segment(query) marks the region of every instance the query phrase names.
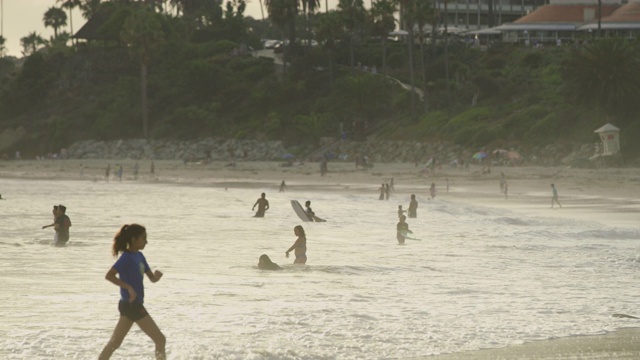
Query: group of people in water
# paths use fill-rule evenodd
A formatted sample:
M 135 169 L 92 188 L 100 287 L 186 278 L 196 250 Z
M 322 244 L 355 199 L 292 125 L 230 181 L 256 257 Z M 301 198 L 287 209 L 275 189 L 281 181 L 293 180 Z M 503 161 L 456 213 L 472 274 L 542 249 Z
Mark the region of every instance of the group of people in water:
M 120 298 L 118 306 L 120 317 L 111 337 L 99 356 L 100 360 L 109 359 L 115 350 L 119 347 L 135 322 L 155 343 L 155 353 L 157 359 L 166 359 L 165 347 L 166 339 L 164 335 L 155 323 L 144 307 L 144 293 L 143 278 L 145 274 L 152 283 L 159 281 L 164 274 L 158 270 L 152 271 L 141 251 L 145 248 L 148 242 L 146 230 L 142 225 L 136 224 L 124 225 L 113 238 L 112 255 L 118 259 L 105 275 L 107 280 L 120 288 Z M 418 205 L 415 194 L 412 194 L 408 210 L 404 211 L 401 204 L 398 208 L 397 239 L 399 244 L 404 244 L 406 239 L 420 240 L 408 236 L 413 233 L 406 222 L 405 211 L 409 218 L 416 218 Z M 295 257 L 294 264 L 305 264 L 307 260 L 306 252 L 307 248 L 305 230 L 300 224 L 294 227 L 294 234 L 297 238 L 293 245 L 286 250 L 285 255 L 288 259 L 290 253 L 294 251 Z M 55 227 L 57 236 L 56 243 L 60 241 L 64 243 L 68 240 L 68 227 L 72 225 L 65 213 L 66 209 L 63 205 L 54 206 L 54 223 L 43 227 Z M 265 270 L 281 270 L 282 268 L 271 260 L 268 255 L 264 254 L 259 257 L 258 268 Z M 259 207 L 255 217 L 263 217 L 270 206 L 263 192 L 252 208 Z M 556 203 L 560 205 L 554 183 L 550 185 L 553 191 L 552 206 Z M 305 202 L 307 214 L 314 216 L 310 206 L 310 201 Z M 60 230 L 66 228 L 66 235 Z

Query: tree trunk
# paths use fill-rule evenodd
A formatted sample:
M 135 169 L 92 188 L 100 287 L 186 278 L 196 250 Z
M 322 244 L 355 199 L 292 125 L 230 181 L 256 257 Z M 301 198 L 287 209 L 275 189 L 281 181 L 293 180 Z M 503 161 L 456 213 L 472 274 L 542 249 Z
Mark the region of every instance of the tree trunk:
M 354 37 L 352 32 L 349 37 L 350 56 L 350 63 L 352 70 L 354 67 L 354 63 L 355 59 L 354 52 L 354 46 L 353 41 L 354 43 Z
M 145 139 L 149 139 L 148 118 L 148 114 L 147 91 L 147 64 L 143 62 L 141 64 L 141 97 L 142 113 L 143 131 L 143 135 Z
M 408 33 L 408 41 L 409 63 L 410 80 L 411 90 L 411 118 L 414 122 L 416 120 L 415 107 L 415 92 L 414 69 L 413 45 L 414 41 L 413 26 L 410 26 Z
M 427 88 L 426 71 L 425 60 L 424 47 L 425 35 L 423 30 L 421 30 L 421 41 L 420 45 L 421 59 L 422 83 L 423 81 L 423 98 L 424 114 L 428 114 Z
M 382 41 L 383 52 L 382 65 L 384 77 L 386 78 L 388 77 L 388 73 L 386 63 L 387 52 L 386 49 L 386 36 L 383 36 Z
M 75 40 L 73 36 L 74 34 L 73 29 L 72 12 L 72 8 L 69 8 L 69 12 L 70 28 L 70 34 L 72 42 L 72 45 L 76 46 L 75 45 Z

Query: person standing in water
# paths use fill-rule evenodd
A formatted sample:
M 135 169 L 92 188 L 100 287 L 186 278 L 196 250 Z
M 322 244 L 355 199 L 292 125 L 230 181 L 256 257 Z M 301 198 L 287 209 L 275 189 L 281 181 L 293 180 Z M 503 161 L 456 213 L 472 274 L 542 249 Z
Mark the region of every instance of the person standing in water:
M 397 239 L 399 244 L 402 245 L 405 243 L 405 240 L 408 233 L 413 233 L 411 232 L 413 231 L 409 230 L 409 226 L 406 222 L 406 216 L 402 216 L 397 224 Z
M 408 217 L 411 218 L 416 218 L 417 216 L 417 214 L 418 202 L 417 202 L 415 194 L 412 194 L 410 204 L 408 210 Z
M 434 199 L 436 196 L 436 187 L 434 182 L 433 181 L 430 187 L 430 195 L 431 199 Z
M 52 223 L 48 225 L 42 226 L 42 230 L 43 229 L 50 227 L 55 227 L 56 223 L 57 214 L 58 210 L 58 206 L 54 204 L 52 212 L 53 216 L 53 223 Z M 56 231 L 54 235 L 54 244 L 57 243 L 58 237 L 58 232 Z
M 69 238 L 69 228 L 72 226 L 70 218 L 66 214 L 66 207 L 63 205 L 58 205 L 57 213 L 54 229 L 56 230 L 56 234 L 57 238 L 55 244 L 57 246 L 65 246 Z
M 258 206 L 258 210 L 254 216 L 255 217 L 264 217 L 265 213 L 269 208 L 269 203 L 267 199 L 266 198 L 266 194 L 262 192 L 261 196 L 252 207 L 253 211 L 257 205 Z
M 307 250 L 306 243 L 306 237 L 304 229 L 301 225 L 297 225 L 294 229 L 294 234 L 298 237 L 294 244 L 285 252 L 286 256 L 288 259 L 290 251 L 294 251 L 296 258 L 293 264 L 305 264 L 307 260 L 306 251 Z
M 552 190 L 552 194 L 551 207 L 552 209 L 554 206 L 554 202 L 558 204 L 561 209 L 562 206 L 558 199 L 558 195 L 557 190 L 554 184 L 552 182 L 551 186 Z
M 286 185 L 284 180 L 283 180 L 280 185 L 279 192 L 280 193 L 284 193 L 286 188 Z
M 163 273 L 157 270 L 152 272 L 141 250 L 143 250 L 148 242 L 146 230 L 143 226 L 136 224 L 122 226 L 114 238 L 112 248 L 112 254 L 116 257 L 121 253 L 120 257 L 107 273 L 105 278 L 120 288 L 121 297 L 118 307 L 120 314 L 119 320 L 109 341 L 99 356 L 99 360 L 109 359 L 115 350 L 119 347 L 134 323 L 154 341 L 156 359 L 166 360 L 165 350 L 166 338 L 146 310 L 144 306 L 144 296 L 143 275 L 146 274 L 150 281 L 154 283 L 162 279 Z

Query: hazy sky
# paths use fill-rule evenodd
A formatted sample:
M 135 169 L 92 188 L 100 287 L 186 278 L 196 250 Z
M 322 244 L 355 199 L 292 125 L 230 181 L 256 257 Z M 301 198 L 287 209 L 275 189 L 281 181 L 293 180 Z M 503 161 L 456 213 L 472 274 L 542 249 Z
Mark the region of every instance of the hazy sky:
M 47 9 L 54 6 L 58 7 L 56 0 L 1 0 L 3 3 L 3 18 L 2 35 L 6 40 L 7 54 L 20 57 L 21 53 L 20 39 L 25 36 L 34 31 L 42 37 L 48 40 L 53 34 L 53 29 L 49 28 L 45 28 L 42 20 L 43 16 Z M 247 9 L 244 14 L 258 19 L 261 19 L 260 4 L 259 0 L 247 0 Z M 73 14 L 73 22 L 74 32 L 78 30 L 86 21 L 82 16 L 79 10 L 75 10 Z M 328 0 L 329 8 L 333 8 L 337 4 L 338 0 Z M 325 7 L 325 0 L 320 0 L 321 5 L 323 12 Z M 365 5 L 369 7 L 369 0 L 365 0 Z

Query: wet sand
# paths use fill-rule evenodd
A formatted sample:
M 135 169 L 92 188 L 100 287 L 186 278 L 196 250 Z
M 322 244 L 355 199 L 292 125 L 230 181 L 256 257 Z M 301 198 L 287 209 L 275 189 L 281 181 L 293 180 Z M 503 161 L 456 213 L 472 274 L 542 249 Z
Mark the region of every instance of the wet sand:
M 423 359 L 428 360 L 487 360 L 491 359 L 516 360 L 544 360 L 577 359 L 587 360 L 598 359 L 610 359 L 614 360 L 625 359 L 640 359 L 640 328 L 629 328 L 602 335 L 570 337 L 515 345 L 497 349 L 490 349 L 427 357 Z

